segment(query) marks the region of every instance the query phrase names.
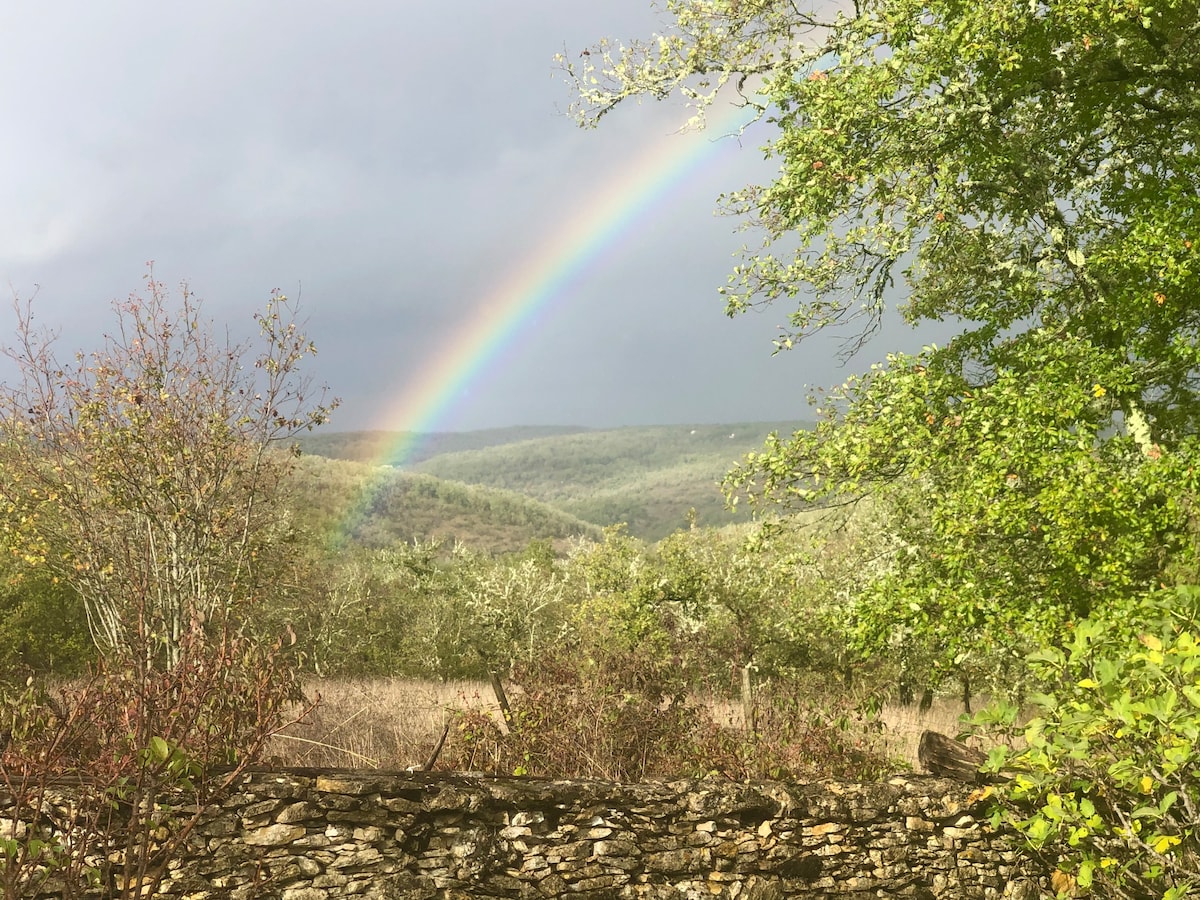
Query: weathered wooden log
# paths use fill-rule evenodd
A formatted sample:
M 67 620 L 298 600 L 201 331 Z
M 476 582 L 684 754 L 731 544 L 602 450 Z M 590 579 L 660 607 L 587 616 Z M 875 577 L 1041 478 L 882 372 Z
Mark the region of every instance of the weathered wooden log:
M 982 783 L 988 779 L 979 770 L 986 759 L 986 754 L 938 732 L 927 730 L 922 733 L 918 749 L 918 761 L 925 770 L 934 775 L 950 778 L 967 783 Z

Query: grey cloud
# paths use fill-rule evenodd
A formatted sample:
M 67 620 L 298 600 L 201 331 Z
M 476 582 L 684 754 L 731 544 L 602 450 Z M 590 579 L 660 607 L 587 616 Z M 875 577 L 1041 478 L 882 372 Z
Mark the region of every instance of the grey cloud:
M 570 100 L 551 59 L 564 46 L 574 53 L 602 35 L 646 35 L 656 19 L 645 0 L 412 3 L 312 0 L 158 5 L 140 0 L 7 5 L 0 18 L 8 45 L 0 60 L 0 117 L 10 138 L 0 145 L 0 167 L 18 175 L 0 182 L 0 278 L 27 296 L 37 284 L 43 319 L 65 321 L 64 340 L 86 345 L 103 326 L 108 302 L 139 287 L 146 259 L 169 284 L 187 278 L 214 317 L 245 322 L 273 287 L 301 294 L 320 353 L 314 371 L 347 400 L 337 427 L 381 426 L 380 413 L 437 349 L 452 341 L 490 288 L 522 267 L 538 264 L 547 240 L 580 214 L 594 192 L 682 121 L 680 107 L 652 105 L 620 110 L 597 131 L 578 131 L 563 113 Z M 772 322 L 760 316 L 732 323 L 722 317 L 717 292 L 744 237 L 711 213 L 717 194 L 768 172 L 754 146 L 719 154 L 640 217 L 515 339 L 507 355 L 471 386 L 447 420 L 461 427 L 519 423 L 605 424 L 791 417 L 804 381 L 830 381 L 830 359 L 818 352 L 771 359 Z

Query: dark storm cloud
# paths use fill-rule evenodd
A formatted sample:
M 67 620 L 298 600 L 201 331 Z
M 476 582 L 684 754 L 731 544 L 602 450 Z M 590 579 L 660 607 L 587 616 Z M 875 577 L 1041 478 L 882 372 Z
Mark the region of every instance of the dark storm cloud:
M 274 287 L 301 295 L 320 353 L 316 371 L 346 402 L 337 427 L 380 425 L 379 414 L 439 345 L 452 340 L 492 285 L 534 258 L 545 239 L 576 215 L 585 198 L 686 118 L 679 106 L 632 107 L 609 117 L 599 131 L 581 132 L 562 114 L 570 99 L 551 58 L 565 46 L 574 53 L 599 36 L 648 34 L 655 22 L 644 0 L 432 3 L 220 2 L 186 5 L 111 0 L 9 5 L 0 15 L 6 47 L 0 58 L 0 118 L 8 135 L 0 154 L 0 277 L 24 296 L 38 290 L 43 321 L 65 321 L 65 339 L 82 345 L 102 326 L 108 302 L 138 288 L 146 259 L 169 284 L 186 278 L 218 319 L 244 321 Z M 803 414 L 801 383 L 836 378 L 826 357 L 769 358 L 773 319 L 725 320 L 716 293 L 744 236 L 710 214 L 717 193 L 764 173 L 759 154 L 753 146 L 717 159 L 629 226 L 627 234 L 545 309 L 465 394 L 448 420 L 460 427 L 555 422 L 586 424 L 785 418 Z

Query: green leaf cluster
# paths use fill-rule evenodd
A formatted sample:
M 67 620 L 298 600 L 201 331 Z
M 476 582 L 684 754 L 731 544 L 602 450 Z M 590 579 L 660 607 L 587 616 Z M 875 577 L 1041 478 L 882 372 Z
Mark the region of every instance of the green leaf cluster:
M 1120 433 L 1089 372 L 1078 373 L 1073 366 L 1089 352 L 1073 343 L 1031 336 L 1023 350 L 1022 367 L 999 370 L 988 384 L 969 385 L 928 358 L 894 356 L 863 379 L 850 380 L 842 394 L 846 411 L 826 417 L 816 430 L 770 444 L 731 475 L 736 484 L 805 501 L 835 502 L 869 495 L 890 510 L 893 544 L 878 575 L 857 594 L 856 633 L 865 653 L 909 645 L 925 654 L 931 680 L 965 672 L 1011 684 L 1011 671 L 1032 648 L 1058 641 L 1070 623 L 1094 614 L 1120 615 L 1129 601 L 1195 569 L 1194 512 L 1198 486 L 1193 438 L 1180 439 L 1172 450 L 1144 455 L 1133 436 Z
M 1079 621 L 1061 649 L 1044 649 L 1032 661 L 1044 680 L 1056 686 L 1052 693 L 1034 697 L 1039 714 L 1024 726 L 1019 751 L 993 750 L 988 766 L 1014 778 L 1003 794 L 1006 803 L 995 812 L 997 826 L 1004 820 L 1018 828 L 1034 851 L 1074 876 L 1079 888 L 1092 890 L 1096 896 L 1183 897 L 1200 885 L 1200 846 L 1196 829 L 1200 816 L 1200 765 L 1193 750 L 1200 734 L 1200 590 L 1185 587 L 1145 602 L 1119 627 L 1105 618 Z

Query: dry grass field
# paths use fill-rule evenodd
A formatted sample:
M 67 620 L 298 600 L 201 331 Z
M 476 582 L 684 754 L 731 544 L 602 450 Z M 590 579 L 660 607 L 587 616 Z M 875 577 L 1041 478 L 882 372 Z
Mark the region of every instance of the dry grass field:
M 499 720 L 499 709 L 486 682 L 440 682 L 398 679 L 312 681 L 305 687 L 311 700 L 320 701 L 304 720 L 286 728 L 276 736 L 267 756 L 278 765 L 350 768 L 405 769 L 423 766 L 456 710 L 482 709 Z M 923 713 L 915 706 L 888 706 L 882 711 L 883 741 L 889 754 L 917 769 L 916 750 L 921 731 L 931 729 L 954 735 L 959 729 L 960 703 L 944 697 Z M 714 716 L 723 723 L 741 725 L 740 705 L 723 701 L 714 705 Z
M 309 701 L 317 701 L 315 709 L 300 721 L 286 728 L 275 737 L 267 757 L 280 764 L 295 766 L 402 769 L 421 766 L 429 756 L 455 710 L 485 708 L 499 717 L 489 685 L 483 682 L 443 682 L 396 678 L 347 680 L 329 679 L 309 682 L 305 688 Z

